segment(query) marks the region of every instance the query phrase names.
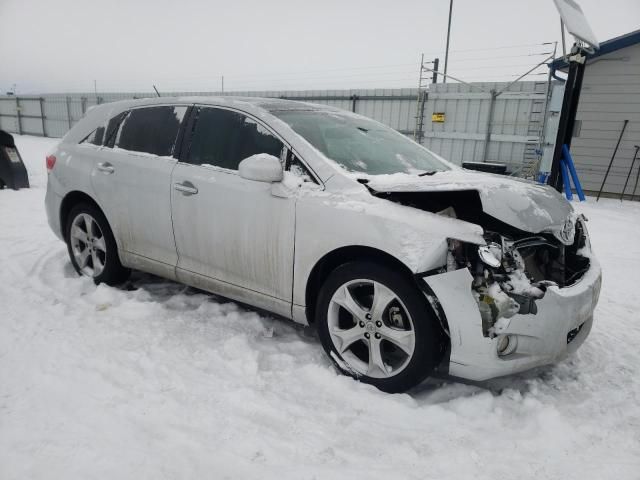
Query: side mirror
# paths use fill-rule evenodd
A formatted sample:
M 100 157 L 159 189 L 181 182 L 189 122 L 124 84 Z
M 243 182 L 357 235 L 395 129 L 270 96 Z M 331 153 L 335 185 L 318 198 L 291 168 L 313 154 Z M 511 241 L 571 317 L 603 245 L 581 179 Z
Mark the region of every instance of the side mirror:
M 253 155 L 241 161 L 239 165 L 239 173 L 242 178 L 262 182 L 270 183 L 283 181 L 283 169 L 279 159 L 273 155 L 262 153 Z

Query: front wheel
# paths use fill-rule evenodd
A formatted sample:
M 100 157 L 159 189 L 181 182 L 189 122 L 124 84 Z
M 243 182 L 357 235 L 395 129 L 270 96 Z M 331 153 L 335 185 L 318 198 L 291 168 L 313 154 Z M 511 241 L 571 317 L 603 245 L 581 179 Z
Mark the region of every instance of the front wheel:
M 402 392 L 416 385 L 426 378 L 441 361 L 443 349 L 443 332 L 426 299 L 413 282 L 404 275 L 386 266 L 367 262 L 352 262 L 340 266 L 330 274 L 321 289 L 316 311 L 316 324 L 324 349 L 342 372 L 387 392 Z
M 130 271 L 122 266 L 119 259 L 116 243 L 113 234 L 103 213 L 96 206 L 89 204 L 79 204 L 72 209 L 68 217 L 66 228 L 66 236 L 68 251 L 73 267 L 78 273 L 92 278 L 96 284 L 104 282 L 109 285 L 115 285 L 121 283 L 128 278 Z

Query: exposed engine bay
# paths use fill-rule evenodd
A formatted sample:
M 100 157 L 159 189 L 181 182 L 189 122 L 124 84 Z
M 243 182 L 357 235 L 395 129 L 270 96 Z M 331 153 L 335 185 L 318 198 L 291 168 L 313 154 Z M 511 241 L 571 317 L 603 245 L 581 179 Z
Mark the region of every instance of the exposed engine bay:
M 483 335 L 490 337 L 500 334 L 509 324 L 508 319 L 517 314 L 538 314 L 536 300 L 542 299 L 549 286 L 567 287 L 578 281 L 589 268 L 589 259 L 577 253 L 585 244 L 584 228 L 581 219 L 576 222 L 576 231 L 573 244 L 568 246 L 558 241 L 551 235 L 538 235 L 513 239 L 494 232 L 486 232 L 485 237 L 488 244 L 481 246 L 467 244 L 454 240 L 449 240 L 447 271 L 467 267 L 473 275 L 472 289 L 480 310 L 483 326 Z
M 589 259 L 579 253 L 588 243 L 583 217 L 568 218 L 562 231 L 547 231 L 535 234 L 515 228 L 485 213 L 477 193 L 473 191 L 447 192 L 415 193 L 411 192 L 377 193 L 380 197 L 410 206 L 474 223 L 483 227 L 486 244 L 481 246 L 452 239 L 448 241 L 447 265 L 442 268 L 442 272 L 468 268 L 473 277 L 472 291 L 481 314 L 483 335 L 491 338 L 500 334 L 508 327 L 510 318 L 517 314 L 536 315 L 538 311 L 536 301 L 543 298 L 548 287 L 553 286 L 563 288 L 576 283 L 589 268 Z

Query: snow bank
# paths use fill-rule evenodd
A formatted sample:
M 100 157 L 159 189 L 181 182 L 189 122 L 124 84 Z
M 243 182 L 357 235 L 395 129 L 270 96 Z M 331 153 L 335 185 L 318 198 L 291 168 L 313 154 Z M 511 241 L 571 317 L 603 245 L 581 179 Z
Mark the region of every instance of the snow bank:
M 0 191 L 0 477 L 4 479 L 104 478 L 109 479 L 207 478 L 352 479 L 485 479 L 508 478 L 563 479 L 639 478 L 640 454 L 640 318 L 637 307 L 640 264 L 640 205 L 609 199 L 575 206 L 588 216 L 593 246 L 602 263 L 605 277 L 593 332 L 579 353 L 551 368 L 474 386 L 445 381 L 432 381 L 408 395 L 389 395 L 336 374 L 317 340 L 293 324 L 264 316 L 210 295 L 150 276 L 136 274 L 128 289 L 108 288 L 76 276 L 70 267 L 64 245 L 49 231 L 44 213 L 45 155 L 55 141 L 17 136 L 16 141 L 29 170 L 32 190 Z

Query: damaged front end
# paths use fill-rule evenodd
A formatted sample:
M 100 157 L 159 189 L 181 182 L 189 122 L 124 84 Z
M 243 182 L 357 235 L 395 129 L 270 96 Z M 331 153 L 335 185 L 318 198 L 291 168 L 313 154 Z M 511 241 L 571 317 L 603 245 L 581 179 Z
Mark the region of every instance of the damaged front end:
M 486 244 L 480 246 L 461 242 L 457 240 L 449 240 L 447 271 L 468 268 L 473 278 L 472 291 L 482 318 L 482 335 L 491 338 L 501 334 L 508 328 L 511 318 L 517 314 L 524 315 L 535 315 L 539 312 L 536 302 L 544 297 L 548 287 L 555 286 L 562 288 L 569 286 L 578 281 L 589 268 L 589 258 L 580 254 L 588 241 L 583 216 L 570 221 L 571 227 L 564 228 L 561 234 L 549 232 L 536 235 L 523 234 L 516 236 L 487 231 L 484 236 Z
M 465 172 L 456 172 L 426 181 L 404 179 L 404 183 L 391 179 L 366 185 L 373 195 L 393 202 L 481 227 L 484 233 L 475 241 L 456 237 L 456 232 L 450 231 L 441 245 L 438 267 L 418 274 L 420 284 L 449 337 L 449 353 L 439 369 L 453 376 L 478 381 L 519 372 L 555 362 L 580 347 L 590 332 L 599 295 L 602 275 L 597 259 L 592 254 L 583 216 L 576 215 L 570 205 L 551 188 L 528 183 L 477 175 L 466 180 Z
M 515 315 L 538 316 L 538 305 L 552 286 L 562 290 L 577 283 L 590 268 L 590 248 L 584 216 L 575 214 L 564 200 L 555 201 L 552 194 L 535 187 L 519 184 L 520 192 L 515 192 L 505 187 L 493 191 L 493 196 L 484 190 L 422 191 L 371 191 L 376 196 L 414 208 L 453 218 L 482 227 L 485 244 L 464 242 L 459 239 L 449 238 L 446 265 L 428 273 L 441 274 L 466 269 L 472 277 L 471 292 L 481 316 L 483 337 L 492 339 L 505 333 Z M 494 198 L 498 193 L 504 205 L 500 208 Z M 518 202 L 527 207 L 523 212 L 515 208 Z

